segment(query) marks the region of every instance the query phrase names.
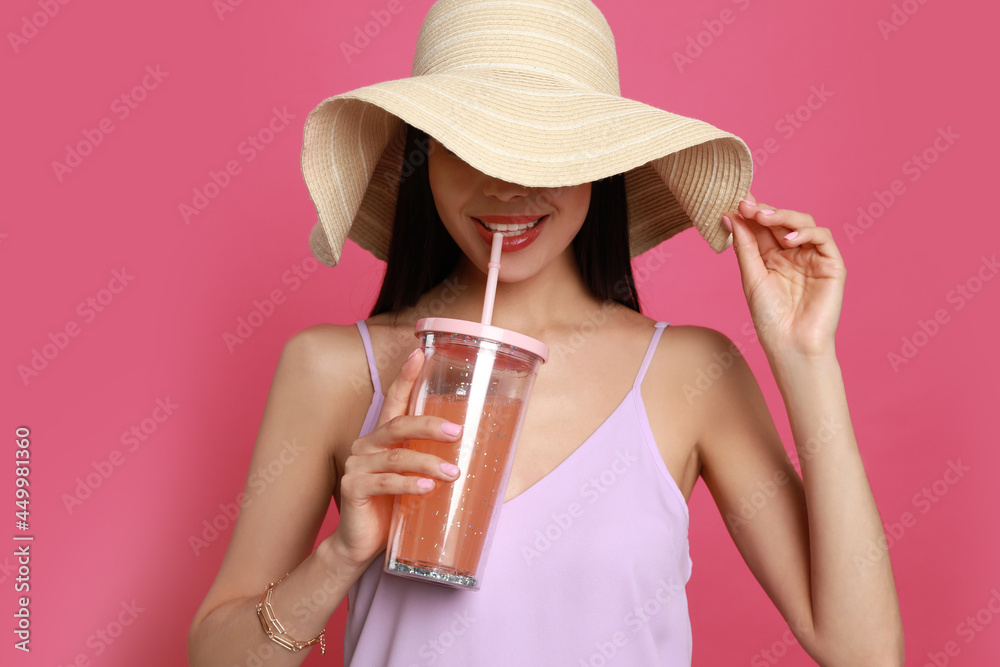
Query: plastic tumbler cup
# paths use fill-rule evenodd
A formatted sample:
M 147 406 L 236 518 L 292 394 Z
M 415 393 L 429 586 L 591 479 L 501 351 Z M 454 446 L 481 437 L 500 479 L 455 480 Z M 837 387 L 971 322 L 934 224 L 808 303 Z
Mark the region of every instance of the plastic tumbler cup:
M 430 318 L 418 321 L 415 333 L 420 338 L 425 360 L 410 397 L 408 415 L 436 415 L 465 426 L 459 441 L 451 443 L 426 440 L 407 440 L 402 446 L 415 450 L 432 453 L 459 466 L 460 474 L 453 483 L 438 481 L 429 494 L 396 496 L 386 552 L 385 572 L 464 589 L 479 590 L 495 527 L 502 507 L 514 454 L 528 399 L 538 369 L 548 356 L 548 347 L 537 340 L 497 327 L 456 319 Z

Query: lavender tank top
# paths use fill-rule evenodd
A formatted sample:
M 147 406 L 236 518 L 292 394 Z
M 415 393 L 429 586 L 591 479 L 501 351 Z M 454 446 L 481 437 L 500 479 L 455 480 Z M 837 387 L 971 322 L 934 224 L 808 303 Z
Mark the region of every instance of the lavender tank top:
M 557 665 L 596 667 L 609 664 L 680 666 L 691 665 L 692 639 L 685 587 L 692 568 L 688 545 L 688 506 L 656 447 L 639 388 L 666 322 L 658 322 L 632 389 L 605 422 L 556 469 L 503 506 L 479 592 L 456 590 L 383 573 L 384 553 L 377 557 L 348 592 L 349 610 L 345 635 L 345 666 L 358 667 Z M 372 431 L 384 398 L 366 325 L 358 321 L 375 391 L 361 434 Z

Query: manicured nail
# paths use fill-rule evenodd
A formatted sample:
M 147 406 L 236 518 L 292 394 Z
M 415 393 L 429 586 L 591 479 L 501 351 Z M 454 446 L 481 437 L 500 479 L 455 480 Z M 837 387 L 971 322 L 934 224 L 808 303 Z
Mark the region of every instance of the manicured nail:
M 462 429 L 461 425 L 449 422 L 446 422 L 441 425 L 441 430 L 447 435 L 452 437 L 456 436 L 460 433 Z
M 794 231 L 783 237 L 787 240 L 791 240 L 797 237 L 798 235 L 798 231 Z
M 420 348 L 418 348 L 414 350 L 408 355 L 407 360 L 408 361 L 418 352 Z
M 758 211 L 758 212 L 763 215 L 770 215 L 775 213 L 775 210 L 770 210 L 762 209 Z
M 439 468 L 446 474 L 450 476 L 456 476 L 460 473 L 460 468 L 456 465 L 449 463 L 442 463 Z
M 727 216 L 723 216 L 723 222 L 728 231 L 732 232 L 733 230 L 732 224 L 730 220 Z
M 748 199 L 744 199 L 743 201 L 742 199 L 742 203 L 746 204 L 749 206 L 756 206 L 756 203 Z
M 417 486 L 422 489 L 430 489 L 434 487 L 434 481 L 430 479 L 426 478 L 422 478 L 417 481 Z

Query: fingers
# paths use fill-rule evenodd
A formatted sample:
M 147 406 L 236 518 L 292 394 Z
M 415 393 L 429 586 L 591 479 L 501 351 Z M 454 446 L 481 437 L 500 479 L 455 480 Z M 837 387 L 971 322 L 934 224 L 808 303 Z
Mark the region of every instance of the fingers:
M 811 243 L 821 255 L 844 263 L 831 231 L 827 228 L 812 226 L 814 227 L 804 227 L 791 232 L 782 239 L 781 243 L 785 246 L 791 248 Z
M 815 219 L 807 213 L 772 207 L 765 203 L 755 201 L 749 196 L 737 205 L 736 215 L 728 218 L 731 226 L 734 220 L 742 224 L 740 231 L 733 230 L 733 245 L 740 260 L 740 268 L 750 270 L 749 276 L 762 275 L 754 260 L 767 255 L 770 251 L 799 247 L 810 244 L 820 255 L 844 263 L 832 233 L 827 227 L 817 227 Z M 744 271 L 745 278 L 749 275 Z
M 355 497 L 367 497 L 379 495 L 422 494 L 434 489 L 438 483 L 448 483 L 457 479 L 459 470 L 454 464 L 431 454 L 398 447 L 371 454 L 350 456 L 345 463 L 345 471 L 342 480 L 342 492 Z
M 461 425 L 451 423 L 442 418 L 427 416 L 407 416 L 410 395 L 425 358 L 422 348 L 417 348 L 407 359 L 386 392 L 382 407 L 376 425 L 368 435 L 358 439 L 352 449 L 352 453 L 361 453 L 398 445 L 407 439 L 424 439 L 454 441 L 460 435 Z
M 427 493 L 435 488 L 438 483 L 429 477 L 388 473 L 373 474 L 353 473 L 345 473 L 341 481 L 341 492 L 343 498 L 369 498 L 375 496 L 398 495 L 419 495 Z
M 783 227 L 784 231 L 776 229 L 775 236 L 783 236 L 793 231 L 806 227 L 815 227 L 816 223 L 812 216 L 806 213 L 785 209 L 778 209 L 761 202 L 753 202 L 749 200 L 744 200 L 739 203 L 737 212 L 746 220 L 752 220 L 766 227 L 772 228 Z
M 444 443 L 455 442 L 460 439 L 462 426 L 439 417 L 426 415 L 397 415 L 352 444 L 351 455 L 346 459 L 341 492 L 349 497 L 362 498 L 380 495 L 421 494 L 431 491 L 440 483 L 454 481 L 458 475 L 458 468 L 453 463 L 433 454 L 410 449 L 400 445 L 409 440 L 436 441 Z
M 352 442 L 351 455 L 345 463 L 344 479 L 352 495 L 356 497 L 385 494 L 424 493 L 434 488 L 435 480 L 452 481 L 457 477 L 457 470 L 453 464 L 439 457 L 400 446 L 407 441 L 416 440 L 452 443 L 461 439 L 462 426 L 437 416 L 407 414 L 410 395 L 424 359 L 423 351 L 418 348 L 404 363 L 397 376 L 388 388 L 376 426 L 369 433 Z
M 376 424 L 376 428 L 398 416 L 406 414 L 410 395 L 413 385 L 418 375 L 424 359 L 422 348 L 417 348 L 406 360 L 392 383 L 387 390 L 385 396 L 379 417 Z
M 797 239 L 797 243 L 781 243 L 784 247 L 789 247 L 807 242 L 833 242 L 832 235 L 827 228 L 817 227 L 815 220 L 812 215 L 792 210 L 775 208 L 760 202 L 754 203 L 744 200 L 739 203 L 739 212 L 745 219 L 753 221 L 772 230 L 775 238 L 779 237 L 785 241 Z M 824 230 L 816 233 L 809 233 L 808 230 Z
M 461 435 L 462 425 L 451 422 L 443 418 L 429 415 L 397 415 L 386 422 L 375 427 L 371 432 L 356 440 L 352 445 L 352 454 L 369 454 L 396 447 L 408 440 L 434 440 L 444 442 L 456 442 Z
M 750 228 L 748 222 L 738 214 L 731 217 L 725 216 L 733 233 L 733 246 L 737 257 L 744 289 L 749 292 L 749 288 L 768 274 L 761 257 L 761 252 L 756 235 Z

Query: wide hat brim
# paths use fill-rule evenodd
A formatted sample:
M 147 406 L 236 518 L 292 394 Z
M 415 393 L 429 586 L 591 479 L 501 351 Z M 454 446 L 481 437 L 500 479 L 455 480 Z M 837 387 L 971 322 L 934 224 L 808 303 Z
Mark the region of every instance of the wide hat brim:
M 752 178 L 752 154 L 743 140 L 708 123 L 659 109 L 621 96 L 598 92 L 550 74 L 521 69 L 469 68 L 378 83 L 326 99 L 309 113 L 305 123 L 301 170 L 319 216 L 310 236 L 310 248 L 320 262 L 332 267 L 339 262 L 346 237 L 384 261 L 387 257 L 399 182 L 422 156 L 404 156 L 405 122 L 428 133 L 470 165 L 491 176 L 528 187 L 562 187 L 593 181 L 624 172 L 630 221 L 630 250 L 632 258 L 692 225 L 717 253 L 727 249 L 733 238 L 720 219 L 748 194 Z

